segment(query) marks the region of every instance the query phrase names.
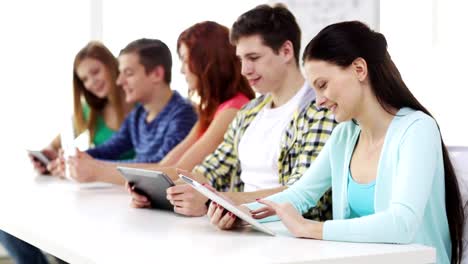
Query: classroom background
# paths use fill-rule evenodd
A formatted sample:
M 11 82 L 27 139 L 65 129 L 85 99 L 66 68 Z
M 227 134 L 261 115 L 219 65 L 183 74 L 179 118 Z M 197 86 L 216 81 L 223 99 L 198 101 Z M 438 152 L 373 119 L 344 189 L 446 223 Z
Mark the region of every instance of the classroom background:
M 220 1 L 214 0 L 183 1 L 107 0 L 69 1 L 47 0 L 38 1 L 20 0 L 0 2 L 0 13 L 1 37 L 0 46 L 1 98 L 0 109 L 2 125 L 0 141 L 0 159 L 4 162 L 15 163 L 15 157 L 23 155 L 26 148 L 40 148 L 48 143 L 50 136 L 61 130 L 72 111 L 71 95 L 72 63 L 76 51 L 91 39 L 102 40 L 115 55 L 130 41 L 143 37 L 159 38 L 168 44 L 173 54 L 173 78 L 172 87 L 183 95 L 187 95 L 187 88 L 180 70 L 180 63 L 175 50 L 177 36 L 181 31 L 194 23 L 206 20 L 213 20 L 230 27 L 239 14 L 266 1 L 252 0 Z M 415 0 L 411 1 L 397 0 L 289 0 L 285 2 L 297 16 L 304 35 L 302 46 L 322 27 L 320 23 L 330 23 L 345 19 L 362 19 L 372 27 L 384 33 L 389 43 L 389 50 L 410 89 L 433 114 L 438 121 L 447 145 L 468 145 L 468 128 L 466 102 L 467 95 L 466 70 L 468 35 L 465 27 L 468 23 L 467 2 L 454 0 Z

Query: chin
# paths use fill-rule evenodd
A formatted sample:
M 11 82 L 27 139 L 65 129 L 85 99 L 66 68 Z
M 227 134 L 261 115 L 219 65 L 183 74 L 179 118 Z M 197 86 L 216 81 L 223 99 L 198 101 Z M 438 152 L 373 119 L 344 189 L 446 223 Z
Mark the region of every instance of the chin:
M 338 114 L 334 114 L 334 116 L 335 120 L 339 123 L 349 121 L 353 119 L 349 116 L 343 116 Z
M 126 103 L 132 104 L 137 102 L 137 100 L 134 100 L 136 99 L 130 96 L 126 96 L 125 99 Z
M 266 89 L 262 89 L 261 87 L 255 86 L 251 86 L 251 87 L 254 91 L 254 92 L 258 93 L 262 95 L 265 95 L 269 93 L 270 92 Z
M 104 99 L 108 97 L 108 93 L 106 92 L 102 92 L 104 93 L 97 94 L 95 95 L 99 98 Z

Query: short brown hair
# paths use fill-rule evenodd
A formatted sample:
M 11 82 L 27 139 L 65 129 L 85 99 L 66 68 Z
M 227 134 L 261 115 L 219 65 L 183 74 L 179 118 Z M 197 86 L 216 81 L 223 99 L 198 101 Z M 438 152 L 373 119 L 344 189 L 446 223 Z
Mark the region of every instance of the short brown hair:
M 168 47 L 165 43 L 160 40 L 156 39 L 149 39 L 143 38 L 134 41 L 128 44 L 125 48 L 120 51 L 120 55 L 131 53 L 136 53 L 139 57 L 139 62 L 144 66 L 146 73 L 148 73 L 158 66 L 162 66 L 164 70 L 164 79 L 167 84 L 170 84 L 171 80 L 172 56 L 170 51 Z
M 293 44 L 294 55 L 296 63 L 298 64 L 301 40 L 301 31 L 293 14 L 282 4 L 277 4 L 273 6 L 263 4 L 256 7 L 241 15 L 233 24 L 230 36 L 230 40 L 235 46 L 240 38 L 249 36 L 258 35 L 262 38 L 264 45 L 270 47 L 273 51 L 277 53 L 283 44 L 288 40 Z

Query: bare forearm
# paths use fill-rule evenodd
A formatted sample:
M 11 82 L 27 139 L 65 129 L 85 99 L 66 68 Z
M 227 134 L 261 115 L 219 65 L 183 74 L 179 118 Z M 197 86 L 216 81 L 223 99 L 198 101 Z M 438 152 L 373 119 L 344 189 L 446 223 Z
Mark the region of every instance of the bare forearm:
M 159 163 L 110 163 L 114 165 L 114 167 L 120 166 L 125 167 L 137 168 L 151 170 L 156 170 L 161 167 Z
M 180 160 L 192 146 L 196 143 L 198 139 L 199 127 L 199 122 L 197 122 L 191 130 L 189 134 L 186 138 L 170 151 L 160 163 L 161 167 L 175 167 L 189 170 L 193 169 L 190 167 L 181 167 L 177 165 Z
M 107 162 L 102 161 L 98 161 L 94 169 L 94 175 L 95 181 L 113 183 L 113 184 L 124 185 L 125 181 L 118 171 L 116 170 L 117 165 Z
M 119 166 L 138 168 L 147 169 L 156 169 L 158 164 L 144 163 L 116 163 L 101 161 L 99 161 L 95 169 L 95 175 L 96 181 L 108 182 L 114 184 L 125 185 L 125 180 L 116 168 Z
M 178 163 L 180 159 L 189 148 L 189 144 L 193 144 L 191 142 L 183 141 L 172 150 L 165 156 L 163 160 L 161 160 L 159 164 L 163 167 L 178 167 L 176 164 Z
M 117 173 L 110 173 L 108 174 L 100 174 L 102 175 L 101 177 L 103 182 L 106 182 L 119 185 L 125 185 L 125 180 L 122 176 L 118 175 L 115 174 Z
M 270 189 L 266 189 L 253 192 L 228 192 L 223 194 L 225 195 L 231 199 L 234 203 L 239 205 L 242 204 L 247 203 L 254 202 L 259 198 L 264 198 L 271 195 L 275 194 L 284 190 L 288 187 L 285 186 L 281 186 L 283 187 L 279 187 Z

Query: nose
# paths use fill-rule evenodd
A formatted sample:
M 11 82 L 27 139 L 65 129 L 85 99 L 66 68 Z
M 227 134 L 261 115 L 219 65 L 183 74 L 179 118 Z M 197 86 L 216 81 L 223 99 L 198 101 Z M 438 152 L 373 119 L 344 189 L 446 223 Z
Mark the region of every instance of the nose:
M 327 102 L 327 98 L 325 96 L 321 95 L 318 93 L 317 92 L 316 98 L 317 104 L 321 107 L 325 107 L 325 103 Z
M 91 77 L 90 83 L 92 87 L 95 87 L 96 86 L 98 82 L 98 78 L 93 77 L 92 79 Z
M 123 82 L 122 78 L 122 74 L 119 74 L 117 78 L 116 83 L 117 85 L 122 86 Z
M 251 63 L 247 61 L 242 61 L 241 64 L 241 74 L 245 76 L 246 76 L 250 74 L 253 72 L 253 68 L 252 63 Z
M 84 87 L 88 90 L 92 90 L 95 84 L 95 79 L 91 77 L 87 78 L 83 83 Z

